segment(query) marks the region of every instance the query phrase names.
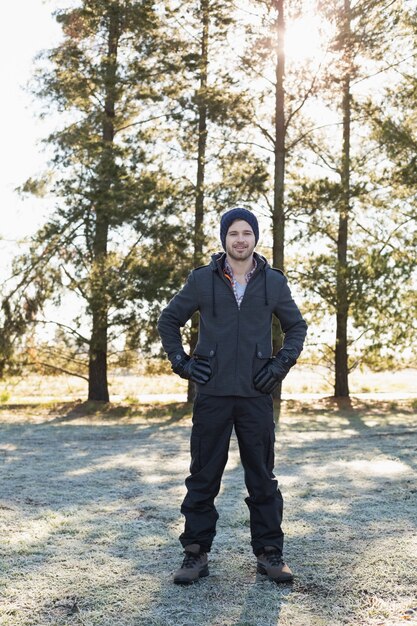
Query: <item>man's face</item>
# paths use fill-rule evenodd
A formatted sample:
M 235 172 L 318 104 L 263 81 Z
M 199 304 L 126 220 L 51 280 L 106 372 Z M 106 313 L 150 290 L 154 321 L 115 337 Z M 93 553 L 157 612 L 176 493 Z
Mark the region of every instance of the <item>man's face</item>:
M 241 261 L 250 258 L 255 248 L 255 236 L 251 226 L 245 220 L 236 220 L 229 227 L 226 237 L 226 251 L 230 258 Z

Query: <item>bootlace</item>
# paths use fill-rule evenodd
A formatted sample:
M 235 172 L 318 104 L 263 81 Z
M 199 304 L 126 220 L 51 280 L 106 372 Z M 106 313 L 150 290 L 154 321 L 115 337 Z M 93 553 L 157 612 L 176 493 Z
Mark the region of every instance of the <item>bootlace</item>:
M 281 565 L 279 564 L 283 563 L 282 558 L 278 551 L 267 551 L 269 552 L 264 552 L 266 558 L 269 562 L 271 565 L 276 566 Z
M 185 556 L 182 566 L 184 568 L 192 568 L 200 558 L 201 555 L 199 554 L 194 553 L 190 552 L 184 552 Z

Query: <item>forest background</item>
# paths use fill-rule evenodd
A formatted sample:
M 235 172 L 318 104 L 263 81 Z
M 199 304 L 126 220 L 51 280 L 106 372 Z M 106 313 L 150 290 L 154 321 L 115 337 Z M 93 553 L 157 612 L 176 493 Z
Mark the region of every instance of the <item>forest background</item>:
M 3 96 L 0 101 L 3 149 L 0 238 L 0 476 L 0 623 L 5 626 L 190 626 L 394 626 L 417 622 L 415 502 L 416 326 L 416 4 L 414 0 L 257 0 L 161 0 L 18 0 L 4 5 L 0 27 Z M 251 549 L 244 476 L 234 435 L 217 505 L 220 515 L 215 546 L 210 555 L 210 576 L 188 589 L 172 584 L 171 574 L 179 566 L 180 503 L 189 466 L 189 444 L 193 388 L 171 373 L 154 328 L 160 310 L 186 279 L 189 270 L 219 248 L 218 229 L 221 212 L 237 204 L 253 209 L 261 224 L 260 252 L 287 274 L 296 300 L 309 324 L 308 344 L 276 398 L 276 472 L 285 500 L 285 558 L 295 573 L 294 585 L 275 585 L 258 574 Z M 184 345 L 192 351 L 197 329 L 197 320 L 184 329 Z M 278 351 L 282 334 L 275 327 L 273 348 Z
M 218 247 L 219 214 L 233 205 L 250 207 L 261 221 L 262 235 L 258 250 L 287 274 L 299 304 L 309 324 L 309 338 L 300 363 L 326 369 L 335 397 L 349 397 L 349 375 L 362 366 L 378 371 L 415 368 L 416 310 L 416 5 L 411 1 L 335 0 L 324 2 L 266 0 L 225 3 L 212 0 L 173 2 L 85 0 L 81 2 L 49 3 L 60 32 L 53 47 L 37 55 L 29 87 L 35 108 L 48 127 L 42 145 L 49 165 L 20 183 L 18 191 L 29 210 L 44 201 L 45 220 L 36 233 L 16 243 L 13 263 L 1 286 L 0 374 L 4 380 L 30 371 L 68 373 L 86 381 L 89 400 L 109 400 L 108 372 L 167 373 L 156 332 L 156 320 L 163 304 L 180 288 L 191 268 L 204 262 Z M 198 320 L 185 329 L 184 341 L 193 351 Z M 275 328 L 274 349 L 279 349 L 282 334 Z M 7 222 L 12 217 L 3 206 Z

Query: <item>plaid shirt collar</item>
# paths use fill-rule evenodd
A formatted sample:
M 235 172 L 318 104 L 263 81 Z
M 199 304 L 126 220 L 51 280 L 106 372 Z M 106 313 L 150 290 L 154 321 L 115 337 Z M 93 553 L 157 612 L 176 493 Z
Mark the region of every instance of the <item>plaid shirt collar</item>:
M 239 307 L 243 298 L 243 294 L 240 295 L 237 290 L 237 282 L 233 274 L 233 270 L 227 260 L 227 257 L 225 257 L 223 272 L 226 277 L 230 280 L 231 284 L 237 303 Z M 253 255 L 253 265 L 249 272 L 245 273 L 245 278 L 246 284 L 249 282 L 255 271 L 257 267 L 257 261 Z

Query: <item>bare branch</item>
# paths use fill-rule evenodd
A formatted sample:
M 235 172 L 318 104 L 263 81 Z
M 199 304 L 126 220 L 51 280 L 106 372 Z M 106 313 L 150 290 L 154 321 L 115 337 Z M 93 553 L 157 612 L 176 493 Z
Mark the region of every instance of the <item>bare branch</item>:
M 90 343 L 88 339 L 80 334 L 80 333 L 71 327 L 65 324 L 52 320 L 34 320 L 33 323 L 42 324 L 53 324 L 61 328 L 63 328 L 67 329 L 70 333 L 76 336 L 84 343 L 88 345 Z
M 52 369 L 56 371 L 74 376 L 86 380 L 88 383 L 88 377 L 78 373 L 68 370 L 64 368 L 46 363 L 42 361 L 37 361 L 33 362 L 28 362 L 28 365 L 34 365 L 38 366 L 40 365 L 47 368 Z
M 120 267 L 119 272 L 125 271 L 124 270 L 127 264 L 127 262 L 134 250 L 139 243 L 143 237 L 143 233 L 142 233 L 133 244 L 123 260 L 123 261 Z
M 417 52 L 406 57 L 395 63 L 393 63 L 381 69 L 376 72 L 361 78 L 351 83 L 352 87 L 359 83 L 371 78 L 382 73 L 383 73 L 388 70 L 396 67 L 402 63 L 408 60 L 417 56 Z
M 321 62 L 311 82 L 310 86 L 304 95 L 299 105 L 292 111 L 290 113 L 285 123 L 286 131 L 292 119 L 302 108 L 308 99 L 312 92 L 316 82 L 319 74 L 321 70 L 322 63 Z
M 73 236 L 83 223 L 78 223 L 75 228 L 62 239 L 63 233 L 66 231 L 61 232 L 57 238 L 55 244 L 49 249 L 47 244 L 43 251 L 38 256 L 36 261 L 28 267 L 25 268 L 21 271 L 17 271 L 4 281 L 5 283 L 23 274 L 23 278 L 20 281 L 8 296 L 10 299 L 27 282 L 32 282 L 31 274 L 42 262 L 46 263 L 53 257 L 57 250 L 59 248 Z
M 271 134 L 261 125 L 260 124 L 256 124 L 256 126 L 262 133 L 270 142 L 274 147 L 275 145 L 275 141 Z
M 243 141 L 230 141 L 229 140 L 228 145 L 232 144 L 233 145 L 243 145 L 254 146 L 272 153 L 274 153 L 274 150 L 265 146 L 263 146 L 255 142 Z
M 319 159 L 323 161 L 323 162 L 326 166 L 327 167 L 333 171 L 339 173 L 339 169 L 334 165 L 331 165 L 328 161 L 323 154 L 323 151 L 312 142 L 310 142 L 309 146 L 310 148 Z M 325 156 L 329 157 L 332 155 L 327 155 Z
M 307 136 L 313 132 L 317 130 L 321 130 L 322 128 L 338 126 L 340 126 L 344 123 L 341 120 L 340 122 L 336 122 L 322 125 L 310 128 L 305 132 L 303 133 L 290 144 L 287 146 L 287 150 L 290 150 Z
M 82 367 L 86 367 L 86 359 L 89 353 L 85 352 L 83 360 L 76 358 L 72 355 L 70 351 L 65 351 L 61 345 L 57 350 L 51 346 L 47 345 L 48 346 L 42 345 L 38 349 L 37 347 L 37 352 L 39 352 L 42 358 L 46 358 L 51 357 L 55 359 L 57 358 L 61 358 Z
M 410 216 L 409 218 L 400 224 L 397 225 L 389 234 L 386 239 L 382 239 L 376 238 L 377 242 L 383 244 L 379 251 L 379 254 L 383 254 L 382 253 L 386 247 L 390 247 L 394 250 L 398 249 L 396 245 L 390 243 L 391 238 L 393 237 L 395 233 L 409 223 L 409 222 L 416 221 L 416 216 Z M 368 229 L 355 219 L 355 222 L 360 228 L 374 239 L 375 239 L 375 232 Z
M 114 134 L 115 134 L 124 130 L 128 128 L 142 124 L 162 118 L 167 118 L 169 114 L 162 114 L 160 115 L 151 117 L 147 119 L 131 123 L 116 129 L 115 128 Z

